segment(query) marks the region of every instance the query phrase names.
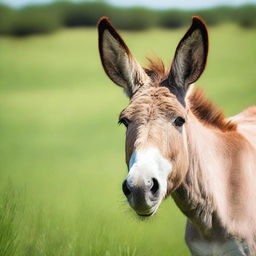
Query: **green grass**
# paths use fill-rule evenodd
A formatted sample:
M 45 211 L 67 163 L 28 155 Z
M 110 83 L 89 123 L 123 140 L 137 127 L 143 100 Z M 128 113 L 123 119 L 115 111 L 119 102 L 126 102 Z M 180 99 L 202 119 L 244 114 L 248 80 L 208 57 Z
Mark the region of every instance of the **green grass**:
M 121 183 L 127 172 L 124 160 L 124 128 L 117 125 L 118 114 L 128 103 L 121 90 L 113 85 L 106 77 L 101 67 L 97 50 L 97 36 L 94 29 L 65 30 L 48 36 L 38 36 L 22 39 L 0 38 L 0 134 L 1 138 L 0 151 L 1 156 L 0 181 L 1 192 L 0 209 L 0 255 L 50 256 L 115 255 L 131 256 L 140 255 L 171 255 L 180 256 L 189 255 L 183 239 L 184 233 L 185 219 L 171 200 L 167 199 L 153 218 L 147 221 L 140 221 L 129 208 L 121 192 Z M 247 106 L 256 102 L 256 62 L 256 30 L 244 30 L 232 25 L 210 28 L 210 54 L 206 71 L 198 83 L 204 88 L 209 96 L 224 109 L 227 114 L 234 114 Z M 136 57 L 145 64 L 144 55 L 163 57 L 165 63 L 170 63 L 177 44 L 186 29 L 172 31 L 162 30 L 122 34 Z

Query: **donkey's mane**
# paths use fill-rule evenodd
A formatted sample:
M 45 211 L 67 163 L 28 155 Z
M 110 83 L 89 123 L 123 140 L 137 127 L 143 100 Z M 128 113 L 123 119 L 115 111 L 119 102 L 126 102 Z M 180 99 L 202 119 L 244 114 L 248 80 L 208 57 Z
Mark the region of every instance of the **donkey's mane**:
M 188 99 L 190 108 L 193 114 L 203 123 L 219 129 L 224 132 L 236 130 L 237 125 L 231 121 L 226 119 L 223 111 L 218 108 L 215 104 L 206 97 L 202 89 L 196 87 L 191 94 Z M 148 63 L 147 69 L 146 67 L 145 69 L 149 76 L 150 75 L 153 80 L 159 82 L 158 84 L 168 76 L 168 70 L 166 70 L 163 61 L 160 59 L 153 60 L 147 57 Z
M 236 130 L 236 124 L 231 121 L 226 119 L 224 114 L 222 110 L 221 110 L 211 101 L 207 98 L 206 98 L 202 89 L 198 88 L 196 88 L 188 98 L 189 102 L 190 108 L 193 113 L 199 120 L 208 125 L 218 128 L 224 132 L 228 131 L 232 131 Z

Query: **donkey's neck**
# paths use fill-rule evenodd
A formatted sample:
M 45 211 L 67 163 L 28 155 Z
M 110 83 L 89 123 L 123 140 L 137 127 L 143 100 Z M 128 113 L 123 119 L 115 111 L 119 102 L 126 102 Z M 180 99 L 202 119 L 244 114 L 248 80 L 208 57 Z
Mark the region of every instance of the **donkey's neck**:
M 198 121 L 194 115 L 190 112 L 188 115 L 188 120 L 185 130 L 188 147 L 189 165 L 189 169 L 185 179 L 178 189 L 172 195 L 177 205 L 182 211 L 205 237 L 220 236 L 220 231 L 224 235 L 224 230 L 219 219 L 218 209 L 226 206 L 226 201 L 227 187 L 225 182 L 228 176 L 226 171 L 228 166 L 230 165 L 229 160 L 222 157 L 224 145 L 222 136 L 226 136 L 222 132 L 215 129 L 208 128 Z

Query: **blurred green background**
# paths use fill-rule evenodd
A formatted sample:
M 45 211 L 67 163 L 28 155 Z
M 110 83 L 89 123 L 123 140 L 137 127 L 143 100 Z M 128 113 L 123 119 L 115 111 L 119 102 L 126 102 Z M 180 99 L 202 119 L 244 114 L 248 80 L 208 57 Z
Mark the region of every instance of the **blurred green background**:
M 255 6 L 229 7 L 217 7 L 209 10 L 159 11 L 142 8 L 124 9 L 110 6 L 104 3 L 83 3 L 56 2 L 46 5 L 25 7 L 17 9 L 1 5 L 0 42 L 0 152 L 1 156 L 0 169 L 0 255 L 56 256 L 105 255 L 171 255 L 180 256 L 189 255 L 184 240 L 185 217 L 181 214 L 170 198 L 162 204 L 157 214 L 147 221 L 140 221 L 130 209 L 121 191 L 121 183 L 127 172 L 124 160 L 124 145 L 125 129 L 117 125 L 119 112 L 129 103 L 121 89 L 113 85 L 104 73 L 98 56 L 96 22 L 100 15 L 109 15 L 118 28 L 133 53 L 142 64 L 146 64 L 144 56 L 159 56 L 169 66 L 174 53 L 176 46 L 186 30 L 192 15 L 202 15 L 209 23 L 210 45 L 209 57 L 206 71 L 197 84 L 205 89 L 207 95 L 223 109 L 227 115 L 231 115 L 256 102 L 256 38 L 255 15 L 249 14 L 255 11 Z M 146 16 L 153 13 L 154 18 L 149 26 Z M 240 21 L 234 13 L 246 13 Z

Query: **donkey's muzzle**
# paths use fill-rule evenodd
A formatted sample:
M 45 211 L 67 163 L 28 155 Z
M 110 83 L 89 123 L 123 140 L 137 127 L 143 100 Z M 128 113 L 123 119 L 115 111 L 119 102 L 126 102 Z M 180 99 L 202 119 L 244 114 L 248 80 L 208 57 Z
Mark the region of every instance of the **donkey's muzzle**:
M 134 181 L 128 177 L 129 178 L 125 179 L 122 185 L 122 189 L 131 207 L 135 210 L 138 215 L 145 216 L 149 216 L 153 214 L 155 207 L 159 201 L 159 183 L 157 179 L 156 178 L 152 178 L 144 179 L 139 182 L 134 183 Z

